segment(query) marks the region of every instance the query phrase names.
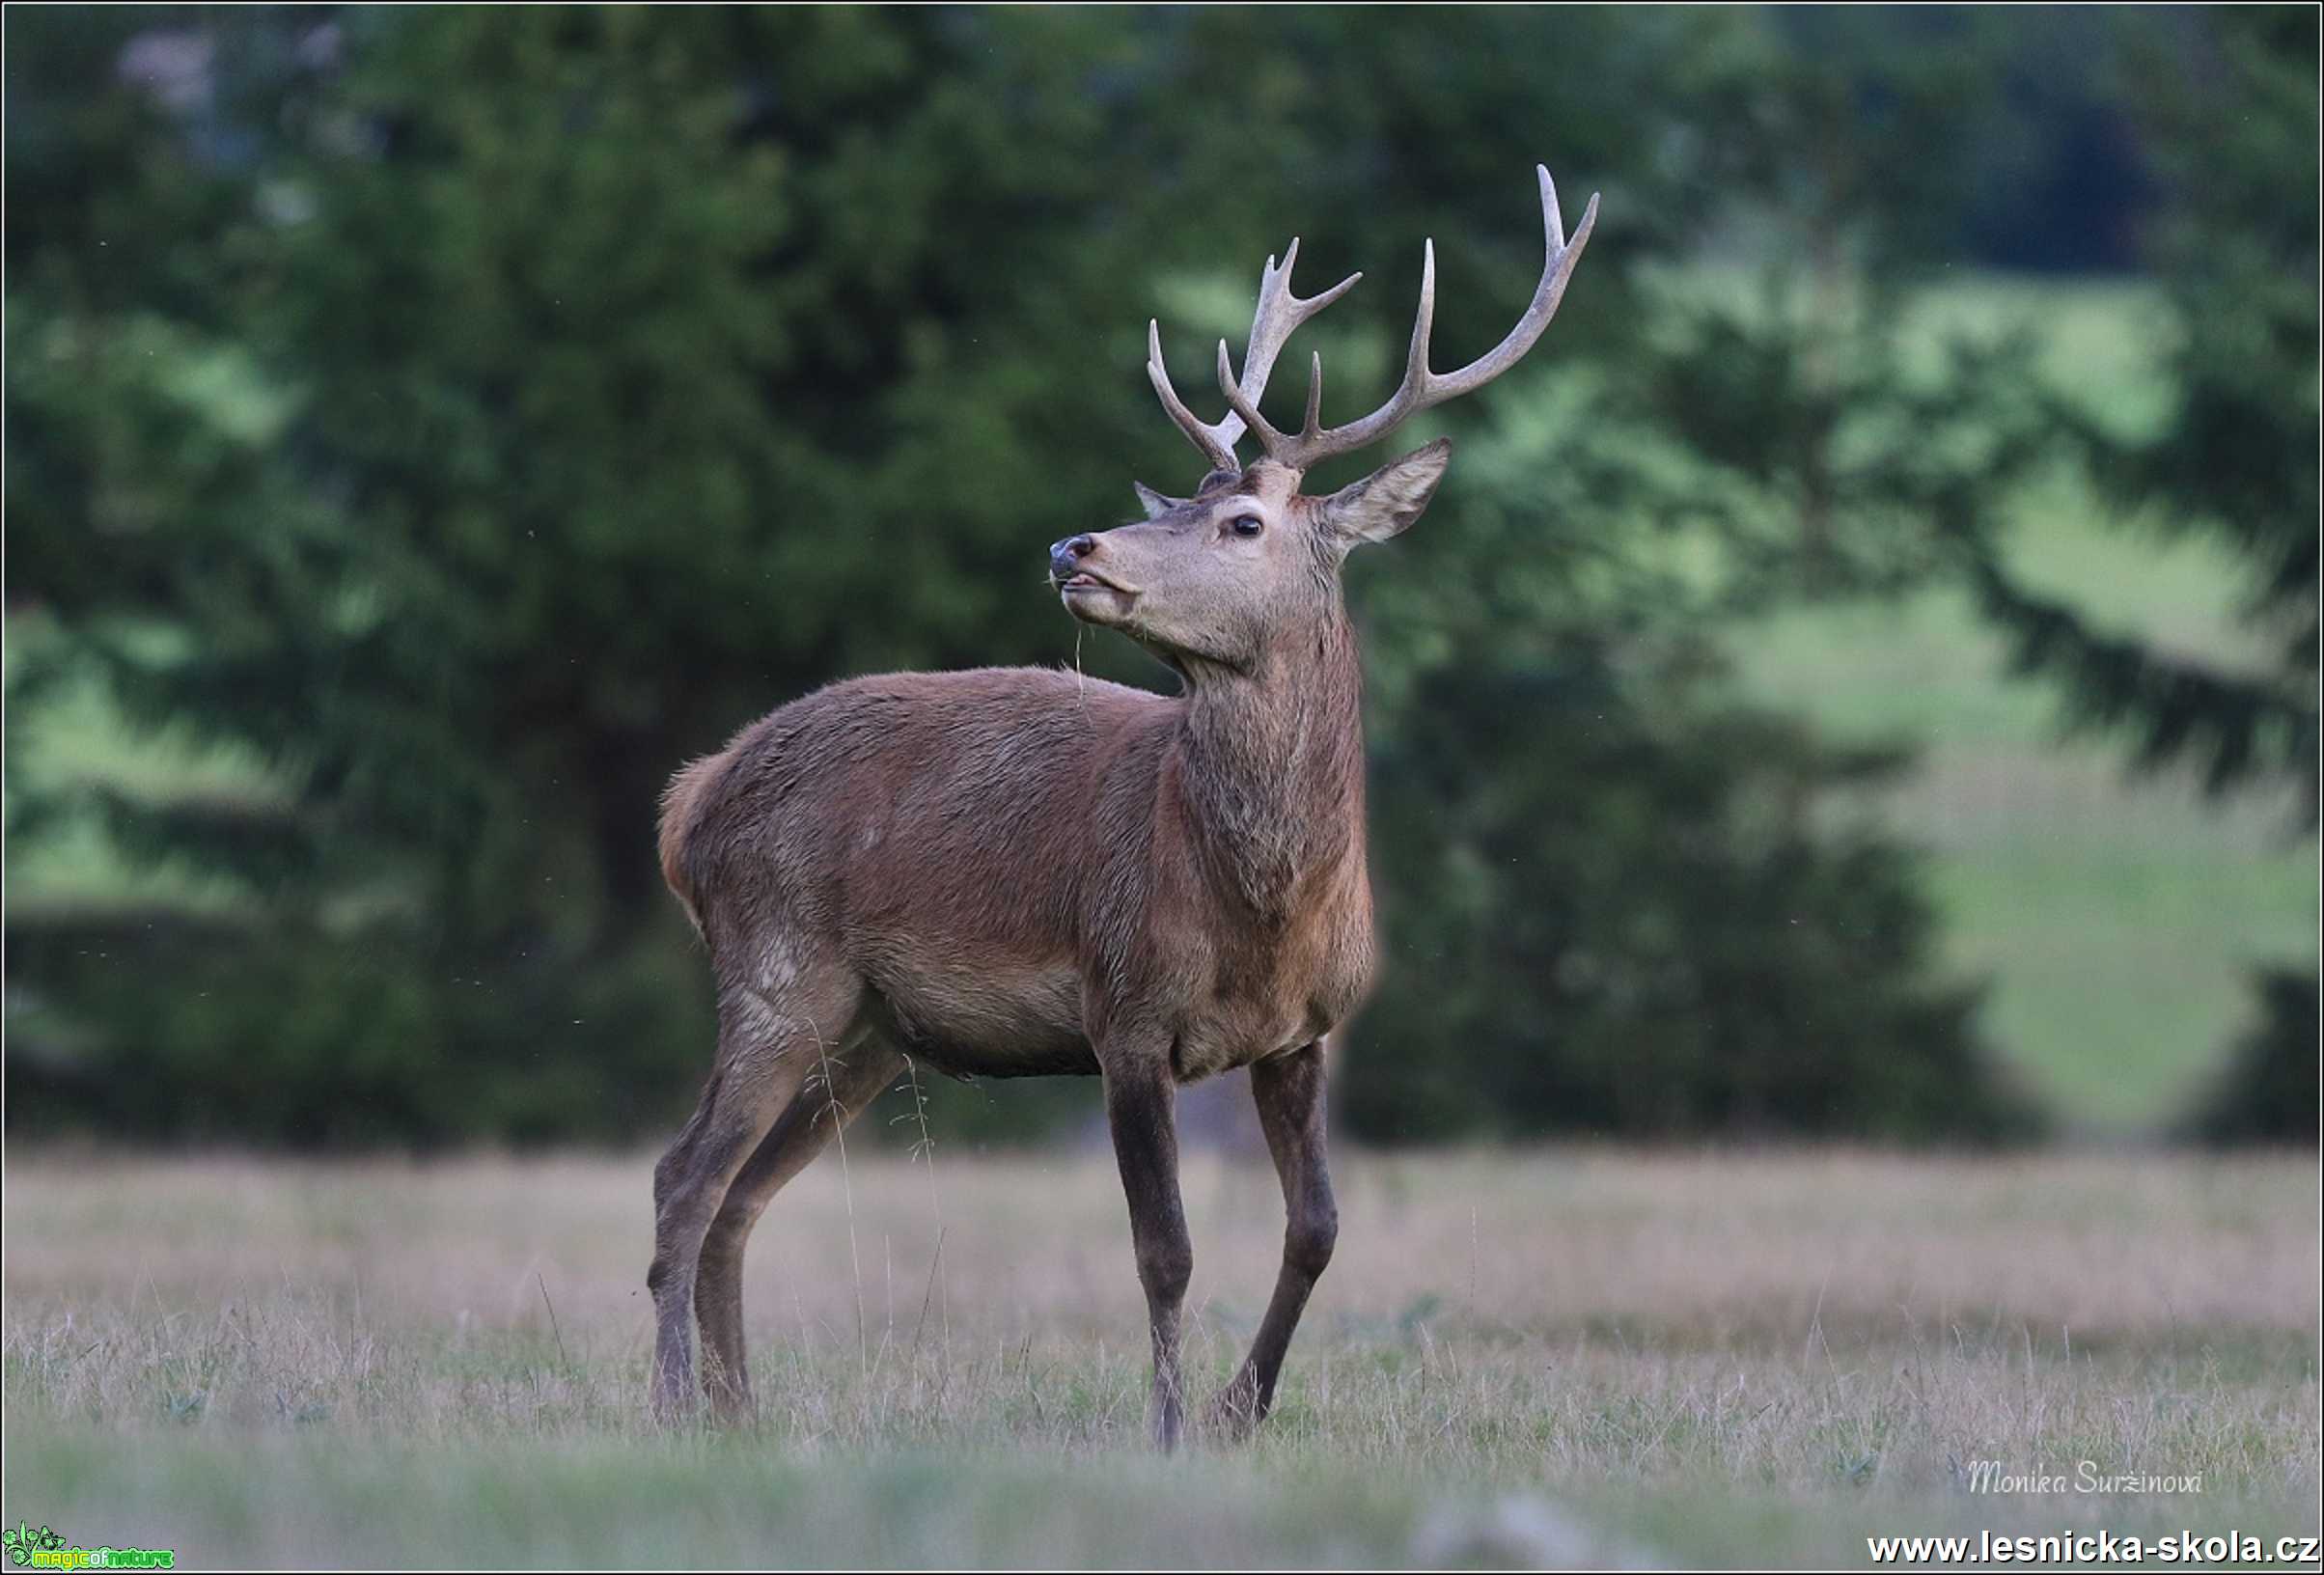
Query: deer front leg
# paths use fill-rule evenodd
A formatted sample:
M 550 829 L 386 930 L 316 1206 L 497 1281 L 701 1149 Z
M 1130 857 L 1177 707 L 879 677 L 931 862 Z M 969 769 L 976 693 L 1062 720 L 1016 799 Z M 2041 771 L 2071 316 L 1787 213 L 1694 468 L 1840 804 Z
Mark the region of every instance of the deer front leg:
M 1179 1354 L 1181 1307 L 1192 1270 L 1192 1249 L 1180 1200 L 1175 1122 L 1176 1087 L 1164 1057 L 1132 1064 L 1108 1067 L 1103 1077 L 1109 1123 L 1127 1202 L 1139 1276 L 1148 1302 L 1153 1359 L 1153 1385 L 1149 1418 L 1154 1443 L 1166 1452 L 1176 1450 L 1183 1428 Z
M 1205 1420 L 1212 1430 L 1228 1438 L 1245 1438 L 1269 1412 L 1286 1348 L 1314 1286 L 1331 1258 L 1337 1232 L 1337 1211 L 1326 1162 L 1324 1135 L 1325 1046 L 1319 1039 L 1292 1053 L 1258 1063 L 1251 1067 L 1251 1081 L 1260 1122 L 1280 1178 L 1287 1209 L 1283 1259 L 1276 1287 L 1249 1355 L 1233 1380 L 1212 1401 Z

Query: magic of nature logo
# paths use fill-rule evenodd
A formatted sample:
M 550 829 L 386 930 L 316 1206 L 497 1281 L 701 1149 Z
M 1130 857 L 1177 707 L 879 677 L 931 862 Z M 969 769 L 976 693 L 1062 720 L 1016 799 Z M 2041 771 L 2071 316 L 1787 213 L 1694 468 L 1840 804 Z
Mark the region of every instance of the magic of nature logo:
M 16 1527 L 0 1529 L 0 1550 L 11 1566 L 60 1569 L 173 1569 L 177 1556 L 175 1550 L 100 1547 L 91 1548 L 69 1544 L 64 1535 L 45 1524 L 37 1529 L 20 1519 Z

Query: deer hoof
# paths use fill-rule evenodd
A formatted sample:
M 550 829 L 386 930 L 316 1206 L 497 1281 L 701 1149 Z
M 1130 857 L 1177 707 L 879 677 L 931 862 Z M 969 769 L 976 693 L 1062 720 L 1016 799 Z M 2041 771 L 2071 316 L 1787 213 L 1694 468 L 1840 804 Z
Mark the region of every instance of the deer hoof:
M 669 1428 L 686 1425 L 694 1420 L 697 1410 L 693 1385 L 687 1373 L 661 1368 L 656 1371 L 650 1394 L 650 1409 L 653 1423 L 658 1426 Z
M 1208 1440 L 1223 1444 L 1238 1444 L 1248 1441 L 1262 1419 L 1254 1385 L 1239 1377 L 1217 1393 L 1204 1410 L 1204 1434 Z
M 757 1404 L 748 1390 L 737 1391 L 730 1387 L 723 1387 L 710 1396 L 709 1421 L 718 1428 L 740 1431 L 756 1428 L 760 1420 Z

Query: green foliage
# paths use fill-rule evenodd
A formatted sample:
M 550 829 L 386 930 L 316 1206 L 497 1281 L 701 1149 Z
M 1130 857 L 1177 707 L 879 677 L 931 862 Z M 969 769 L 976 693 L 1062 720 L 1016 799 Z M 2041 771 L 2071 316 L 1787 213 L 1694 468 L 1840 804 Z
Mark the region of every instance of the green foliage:
M 1348 1123 L 1372 1138 L 1417 1140 L 1479 1131 L 1514 1137 L 1554 1125 L 1591 1133 L 1809 1132 L 1910 1140 L 2022 1135 L 2034 1124 L 2030 1108 L 2004 1088 L 1973 1021 L 1978 991 L 1931 978 L 1934 924 L 1912 855 L 1876 828 L 1865 805 L 1906 762 L 1898 749 L 1827 747 L 1790 719 L 1744 704 L 1706 632 L 1734 582 L 1694 585 L 1663 568 L 1637 518 L 1660 470 L 1572 418 L 1586 397 L 1567 376 L 1535 399 L 1504 401 L 1509 419 L 1461 454 L 1463 490 L 1431 512 L 1427 575 L 1360 572 L 1359 591 L 1386 648 L 1375 728 L 1373 820 L 1390 963 L 1378 1001 L 1357 1027 L 1342 1076 Z M 1536 503 L 1540 476 L 1564 478 L 1547 518 Z M 1458 1044 L 1457 1058 L 1409 1049 Z
M 2009 1130 L 1961 984 L 1937 979 L 1911 856 L 1848 815 L 1881 763 L 1737 705 L 1702 630 L 1784 596 L 1888 591 L 1948 570 L 2054 431 L 2008 341 L 1916 364 L 1899 310 L 1989 192 L 1928 149 L 2000 147 L 2016 123 L 1973 89 L 2010 35 L 1981 23 L 1586 12 L 534 10 L 12 14 L 9 121 L 9 503 L 12 702 L 31 705 L 92 683 L 132 729 L 177 731 L 240 763 L 228 779 L 134 784 L 10 762 L 10 847 L 104 844 L 202 881 L 203 903 L 11 906 L 13 1117 L 301 1144 L 617 1136 L 682 1106 L 707 1054 L 704 970 L 653 870 L 652 805 L 670 770 L 769 706 L 843 672 L 1031 660 L 1153 677 L 1114 641 L 1081 645 L 1038 585 L 1042 542 L 1124 514 L 1129 475 L 1181 487 L 1194 466 L 1136 375 L 1147 316 L 1165 315 L 1181 357 L 1242 326 L 1256 260 L 1303 228 L 1302 285 L 1369 264 L 1374 277 L 1323 325 L 1335 420 L 1391 375 L 1419 257 L 1379 260 L 1383 235 L 1445 237 L 1442 357 L 1489 345 L 1538 268 L 1525 166 L 1548 159 L 1570 197 L 1606 186 L 1609 215 L 1543 360 L 1442 422 L 1463 437 L 1460 499 L 1427 521 L 1429 575 L 1354 570 L 1375 682 L 1378 870 L 1393 959 L 1349 1094 L 1360 1132 L 1802 1130 L 1923 1136 Z M 2198 486 L 2200 467 L 2120 472 L 2139 495 Z M 1729 290 L 1693 289 L 1704 253 L 1740 260 Z
M 2031 1114 L 2001 1093 L 1970 1022 L 1977 992 L 1924 981 L 1932 920 L 1902 851 L 1868 829 L 1819 829 L 1812 810 L 1837 782 L 1876 780 L 1894 760 L 1820 750 L 1793 725 L 1741 708 L 1716 711 L 1687 674 L 1620 675 L 1616 651 L 1578 636 L 1573 647 L 1528 668 L 1496 667 L 1488 652 L 1422 685 L 1408 728 L 1381 754 L 1377 816 L 1394 947 L 1390 987 L 1361 1025 L 1344 1078 L 1349 1122 L 1371 1136 L 1425 1140 L 1473 1131 L 1521 1137 L 1545 1120 L 1590 1133 L 1805 1132 L 1880 1139 L 1987 1137 L 2028 1128 Z M 1406 1045 L 1459 1044 L 1460 1057 L 1403 1059 Z M 1588 837 L 1545 835 L 1559 825 L 1590 827 Z
M 2235 1046 L 2226 1070 L 2197 1111 L 2190 1130 L 2209 1142 L 2224 1144 L 2261 1142 L 2315 1147 L 2319 1135 L 2318 1048 L 2320 1020 L 2317 977 L 2285 969 L 2259 970 L 2254 981 L 2259 1007 L 2255 1021 Z
M 2316 14 L 2291 8 L 2263 7 L 2221 14 L 2200 38 L 2144 38 L 2118 59 L 2127 100 L 2147 124 L 2163 196 L 2147 243 L 2180 326 L 2168 358 L 2177 404 L 2156 430 L 2127 433 L 2068 414 L 2084 458 L 2126 517 L 2160 535 L 2216 534 L 2250 566 L 2250 617 L 2268 641 L 2272 660 L 2255 670 L 2225 670 L 2094 626 L 2072 607 L 2018 584 L 1986 540 L 1976 539 L 1969 570 L 1987 614 L 2010 633 L 2020 668 L 2060 681 L 2086 728 L 2128 733 L 2140 767 L 2192 762 L 2214 792 L 2271 778 L 2298 786 L 2306 826 L 2317 824 L 2318 509 Z
M 963 88 L 979 24 L 956 17 L 709 13 L 660 18 L 612 12 L 347 20 L 346 68 L 311 83 L 292 136 L 258 156 L 241 200 L 278 193 L 274 216 L 189 217 L 176 242 L 219 260 L 211 310 L 238 315 L 244 337 L 216 346 L 140 301 L 11 304 L 33 341 L 10 392 L 34 461 L 9 475 L 27 583 L 137 721 L 183 717 L 256 747 L 293 813 L 191 815 L 184 805 L 115 803 L 117 828 L 146 851 L 191 850 L 251 880 L 256 928 L 217 944 L 269 958 L 233 986 L 239 1026 L 173 1006 L 161 1034 L 118 1030 L 97 1088 L 142 1064 L 201 1089 L 257 1075 L 356 1095 L 372 1108 L 348 1121 L 239 1101 L 252 1132 L 307 1140 L 357 1129 L 429 1139 L 535 1128 L 613 1132 L 633 1101 L 676 1097 L 703 1040 L 700 1004 L 636 953 L 677 934 L 650 863 L 652 800 L 672 767 L 775 700 L 846 668 L 1055 654 L 1038 597 L 995 598 L 1023 556 L 1020 499 L 1084 516 L 1099 507 L 1094 478 L 1045 468 L 1069 407 L 1022 366 L 1090 368 L 1058 308 L 1104 275 L 1106 250 L 1070 243 L 1094 195 L 1069 150 L 1087 137 L 1085 104 L 1062 71 L 987 61 L 1028 91 L 1005 111 Z M 113 204 L 118 181 L 96 170 L 58 177 L 62 206 Z M 73 544 L 107 522 L 107 495 L 123 495 L 122 550 L 93 564 Z M 569 1098 L 495 1091 L 544 1078 L 544 1050 L 563 1037 Z M 149 119 L 124 135 L 152 160 L 180 138 Z M 81 492 L 50 484 L 46 455 L 99 479 Z M 1023 254 L 956 245 L 959 234 L 1010 234 Z M 342 1010 L 392 978 L 401 1004 Z M 345 1067 L 401 1066 L 382 1091 Z M 208 971 L 189 957 L 154 959 L 178 978 Z M 236 1038 L 269 1040 L 262 1074 Z
M 2162 536 L 2213 535 L 2230 545 L 2249 571 L 2249 617 L 2267 655 L 2250 668 L 2224 668 L 2096 626 L 2070 606 L 2018 584 L 1987 543 L 1970 555 L 1969 573 L 1986 614 L 2011 635 L 2017 667 L 2061 684 L 2082 728 L 2127 736 L 2138 768 L 2191 764 L 2213 794 L 2257 783 L 2286 785 L 2298 793 L 2300 823 L 2312 832 L 2319 818 L 2319 636 L 2317 14 L 2307 9 L 2263 7 L 2220 14 L 2198 40 L 2166 35 L 2124 52 L 2118 68 L 2149 134 L 2164 201 L 2148 243 L 2182 327 L 2170 355 L 2177 406 L 2156 431 L 2126 434 L 2068 417 L 2090 470 L 2126 516 Z M 2197 1123 L 2207 1132 L 2313 1138 L 2318 1095 L 2316 980 L 2263 967 L 2254 974 L 2261 1025 L 2234 1048 L 2230 1084 Z

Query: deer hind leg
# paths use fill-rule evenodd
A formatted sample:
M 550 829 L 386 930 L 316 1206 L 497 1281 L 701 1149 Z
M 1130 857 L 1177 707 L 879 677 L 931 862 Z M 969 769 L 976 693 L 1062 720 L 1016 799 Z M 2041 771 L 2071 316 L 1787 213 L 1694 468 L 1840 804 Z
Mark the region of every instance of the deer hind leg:
M 1283 1260 L 1276 1287 L 1248 1357 L 1232 1381 L 1212 1400 L 1206 1418 L 1210 1430 L 1231 1440 L 1248 1436 L 1270 1409 L 1286 1349 L 1313 1288 L 1331 1257 L 1337 1231 L 1337 1210 L 1324 1155 L 1324 1045 L 1320 1039 L 1293 1053 L 1254 1064 L 1250 1072 L 1256 1104 L 1286 1200 L 1286 1225 Z
M 703 1243 L 695 1293 L 695 1309 L 704 1345 L 703 1383 L 716 1416 L 728 1422 L 747 1418 L 753 1411 L 742 1320 L 742 1272 L 745 1248 L 755 1225 L 777 1192 L 814 1161 L 829 1144 L 903 1068 L 901 1054 L 861 1032 L 845 1047 L 822 1058 L 730 1184 Z
M 692 1307 L 705 1238 L 738 1171 L 823 1063 L 851 1034 L 863 992 L 859 979 L 836 962 L 817 961 L 786 969 L 780 992 L 750 983 L 729 983 L 721 992 L 718 1062 L 696 1111 L 655 1168 L 655 1252 L 647 1280 L 655 1303 L 656 1338 L 651 1395 L 656 1416 L 673 1421 L 689 1411 L 694 1384 Z

